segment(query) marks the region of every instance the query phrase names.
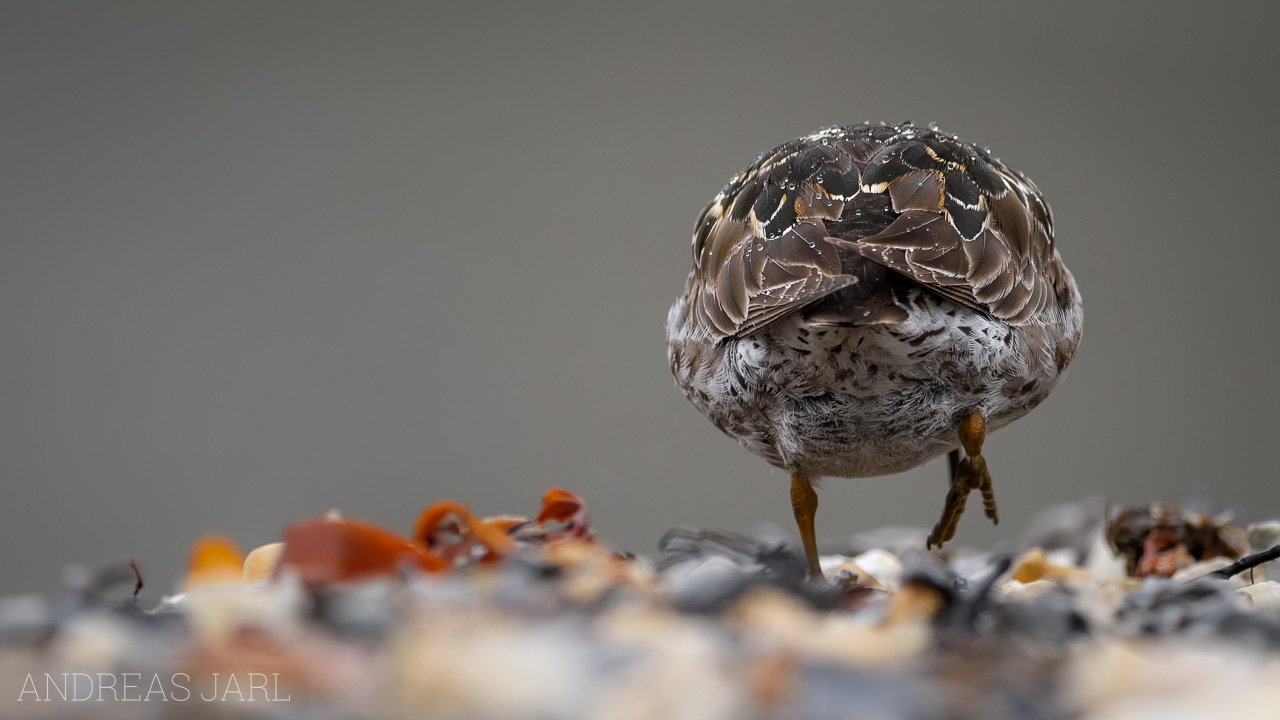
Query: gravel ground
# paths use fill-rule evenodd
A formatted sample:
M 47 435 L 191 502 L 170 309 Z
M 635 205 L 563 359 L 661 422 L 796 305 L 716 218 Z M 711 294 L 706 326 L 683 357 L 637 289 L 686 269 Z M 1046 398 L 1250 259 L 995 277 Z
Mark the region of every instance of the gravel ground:
M 1280 522 L 1244 526 L 1166 506 L 1105 509 L 1096 500 L 1049 509 L 1013 554 L 954 548 L 925 553 L 923 530 L 889 528 L 859 535 L 835 546 L 821 559 L 826 578 L 807 581 L 803 558 L 778 530 L 750 536 L 681 527 L 663 535 L 656 558 L 617 554 L 594 539 L 582 498 L 553 488 L 535 517 L 475 518 L 455 502 L 427 508 L 410 537 L 334 515 L 290 525 L 281 544 L 259 548 L 245 560 L 226 538 L 198 540 L 183 591 L 145 609 L 132 598 L 133 568 L 117 564 L 70 568 L 60 595 L 0 597 L 0 716 L 17 718 L 220 717 L 318 718 L 812 718 L 1274 718 L 1280 705 L 1280 587 L 1258 554 L 1280 543 Z

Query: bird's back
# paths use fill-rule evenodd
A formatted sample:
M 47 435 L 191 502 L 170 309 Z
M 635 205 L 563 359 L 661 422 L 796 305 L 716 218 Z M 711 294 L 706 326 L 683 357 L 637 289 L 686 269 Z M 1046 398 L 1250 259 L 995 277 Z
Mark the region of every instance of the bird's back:
M 1054 267 L 1052 214 L 1034 185 L 979 147 L 933 130 L 910 126 L 864 125 L 828 129 L 774 148 L 732 179 L 700 215 L 693 237 L 694 266 L 686 298 L 707 330 L 716 337 L 741 336 L 755 331 L 784 315 L 839 292 L 844 302 L 824 304 L 814 318 L 834 322 L 885 322 L 885 293 L 909 283 L 1012 324 L 1024 323 L 1048 306 L 1063 279 Z

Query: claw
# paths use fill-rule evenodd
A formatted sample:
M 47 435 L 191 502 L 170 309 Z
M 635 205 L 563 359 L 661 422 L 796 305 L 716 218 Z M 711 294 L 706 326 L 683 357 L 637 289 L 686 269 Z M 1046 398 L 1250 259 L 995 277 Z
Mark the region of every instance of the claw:
M 926 542 L 926 548 L 940 547 L 954 536 L 959 519 L 964 511 L 969 493 L 973 490 L 979 490 L 982 496 L 986 516 L 998 525 L 998 513 L 990 476 L 985 460 L 980 453 L 985 438 L 986 426 L 985 417 L 976 409 L 960 422 L 959 435 L 966 457 L 959 459 L 959 450 L 953 450 L 950 458 L 953 471 L 950 486 L 942 514 Z

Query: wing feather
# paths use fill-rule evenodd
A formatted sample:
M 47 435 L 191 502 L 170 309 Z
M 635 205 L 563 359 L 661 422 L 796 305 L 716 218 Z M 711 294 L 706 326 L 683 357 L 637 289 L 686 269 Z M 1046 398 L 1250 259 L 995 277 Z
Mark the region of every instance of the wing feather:
M 789 313 L 833 297 L 812 313 L 812 322 L 842 323 L 859 317 L 894 323 L 906 317 L 886 299 L 873 300 L 864 292 L 835 294 L 858 283 L 860 263 L 875 263 L 946 298 L 1015 324 L 1027 321 L 1052 298 L 1045 269 L 1053 259 L 1052 215 L 1035 185 L 974 145 L 932 130 L 880 124 L 828 129 L 773 149 L 733 179 L 701 214 L 694 232 L 694 267 L 686 294 L 708 332 L 720 340 L 755 332 Z M 857 305 L 841 310 L 842 301 Z
M 1043 271 L 1052 256 L 1052 219 L 1047 205 L 1033 183 L 1012 172 L 990 154 L 952 136 L 912 130 L 897 142 L 886 143 L 868 161 L 860 189 L 865 193 L 886 192 L 898 217 L 880 232 L 856 240 L 860 254 L 910 278 L 951 299 L 1011 323 L 1025 322 L 1048 302 L 1048 279 Z

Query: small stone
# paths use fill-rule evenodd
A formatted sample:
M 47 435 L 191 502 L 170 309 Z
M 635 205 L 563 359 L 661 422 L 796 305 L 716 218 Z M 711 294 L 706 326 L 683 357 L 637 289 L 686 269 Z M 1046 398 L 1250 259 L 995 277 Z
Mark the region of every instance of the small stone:
M 1102 583 L 1116 581 L 1124 581 L 1129 578 L 1125 559 L 1113 552 L 1101 533 L 1096 533 L 1084 560 L 1084 568 L 1095 581 Z
M 345 636 L 365 639 L 371 641 L 383 639 L 391 633 L 400 621 L 401 605 L 399 601 L 404 583 L 398 579 L 376 578 L 362 582 L 335 584 L 321 587 L 317 592 L 316 615 L 328 629 Z
M 1076 637 L 1089 632 L 1087 620 L 1077 607 L 1073 592 L 1061 585 L 1041 580 L 1032 583 L 1040 588 L 1036 594 L 1019 597 L 1007 595 L 1004 602 L 996 603 L 993 610 L 996 632 L 1006 637 L 1014 637 L 1026 640 L 1038 640 L 1059 646 Z
M 190 622 L 195 637 L 207 642 L 217 642 L 244 632 L 252 632 L 283 640 L 294 638 L 303 633 L 303 611 L 307 606 L 307 598 L 301 580 L 293 573 L 286 573 L 272 582 L 253 585 L 219 585 L 204 587 L 166 600 L 170 607 L 181 608 Z
M 107 672 L 128 662 L 137 644 L 132 633 L 133 626 L 123 618 L 105 613 L 91 611 L 76 616 L 62 624 L 58 632 L 52 639 L 48 652 L 57 667 L 66 668 L 71 672 L 83 672 L 88 673 Z
M 659 544 L 664 556 L 657 565 L 660 575 L 657 585 L 660 593 L 682 610 L 694 612 L 709 612 L 717 610 L 749 588 L 758 585 L 771 585 L 800 594 L 806 593 L 804 560 L 796 551 L 771 541 L 734 533 L 686 529 L 675 529 L 665 534 Z
M 661 593 L 680 609 L 696 612 L 708 612 L 719 608 L 742 593 L 752 582 L 754 573 L 738 565 L 728 558 L 719 556 L 711 556 L 686 561 L 670 568 L 663 573 Z
M 248 584 L 270 578 L 273 573 L 283 551 L 283 543 L 278 542 L 261 546 L 250 552 L 245 558 L 243 567 L 242 582 Z
M 798 598 L 775 589 L 766 587 L 752 590 L 730 608 L 729 614 L 735 633 L 747 637 L 750 645 L 787 656 L 841 664 L 849 667 L 882 668 L 905 665 L 928 642 L 930 629 L 928 623 L 873 624 L 856 615 L 816 612 Z
M 1272 520 L 1249 525 L 1246 529 L 1247 536 L 1251 554 L 1263 551 L 1280 544 L 1280 521 Z
M 399 716 L 454 718 L 569 718 L 583 702 L 595 669 L 577 622 L 552 620 L 517 622 L 515 618 L 480 606 L 457 611 L 426 611 L 409 618 L 392 641 L 387 690 L 400 709 Z
M 926 622 L 932 619 L 946 603 L 947 599 L 937 588 L 919 583 L 909 583 L 892 595 L 887 612 L 887 622 L 891 625 L 916 622 Z
M 1071 580 L 1086 580 L 1091 577 L 1087 571 L 1077 568 L 1051 562 L 1047 559 L 1043 550 L 1037 547 L 1021 556 L 1015 563 L 1010 578 L 1021 583 L 1029 583 L 1040 580 L 1061 583 Z
M 1249 525 L 1246 530 L 1250 554 L 1264 551 L 1280 544 L 1280 521 L 1273 520 Z M 1253 578 L 1258 581 L 1265 580 L 1272 577 L 1280 578 L 1280 559 L 1258 567 L 1253 570 Z
M 26 594 L 0 598 L 0 642 L 8 642 L 16 640 L 40 640 L 52 634 L 56 626 L 53 609 L 49 600 L 38 594 Z
M 1057 583 L 1042 579 L 1038 579 L 1028 582 L 1011 579 L 999 585 L 998 589 L 1005 594 L 1009 600 L 1028 600 L 1036 598 L 1053 588 L 1060 587 Z
M 884 550 L 872 549 L 848 560 L 847 565 L 852 571 L 858 574 L 860 583 L 891 590 L 900 588 L 902 575 L 902 564 L 897 557 Z
M 1272 580 L 1253 584 L 1237 589 L 1237 592 L 1247 596 L 1250 600 L 1254 607 L 1273 609 L 1280 608 L 1280 582 Z
M 1155 635 L 1171 634 L 1191 627 L 1195 623 L 1245 602 L 1232 589 L 1228 583 L 1213 579 L 1203 579 L 1179 584 L 1166 577 L 1147 577 L 1135 591 L 1125 598 L 1117 615 L 1117 625 L 1132 634 Z
M 1184 583 L 1221 569 L 1233 563 L 1230 559 L 1218 557 L 1194 563 L 1178 570 L 1169 577 L 1175 582 Z

